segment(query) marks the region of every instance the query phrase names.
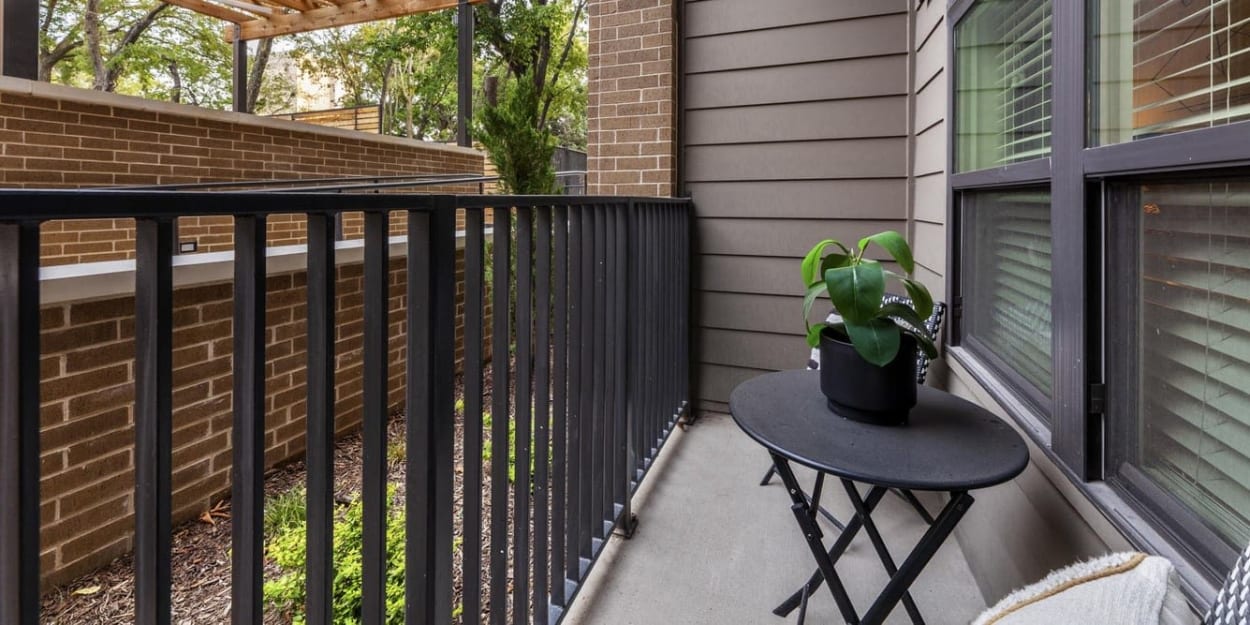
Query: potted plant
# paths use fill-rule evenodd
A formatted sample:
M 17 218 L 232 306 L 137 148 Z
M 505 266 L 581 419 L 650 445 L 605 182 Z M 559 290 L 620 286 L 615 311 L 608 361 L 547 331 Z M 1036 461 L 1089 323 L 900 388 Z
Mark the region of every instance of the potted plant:
M 898 232 L 886 231 L 861 239 L 853 249 L 834 239 L 822 240 L 807 253 L 801 265 L 806 292 L 803 308 L 808 344 L 821 350 L 821 389 L 828 399 L 831 410 L 844 417 L 875 424 L 892 425 L 905 422 L 909 411 L 916 403 L 915 363 L 918 348 L 931 358 L 937 357 L 936 346 L 925 328 L 924 320 L 932 314 L 933 300 L 925 286 L 917 281 L 884 268 L 881 262 L 864 256 L 871 244 L 884 249 L 907 275 L 914 273 L 914 261 L 910 247 Z M 817 297 L 826 292 L 841 319 L 835 323 L 810 323 L 810 311 Z M 888 277 L 897 280 L 911 297 L 912 305 L 884 302 Z

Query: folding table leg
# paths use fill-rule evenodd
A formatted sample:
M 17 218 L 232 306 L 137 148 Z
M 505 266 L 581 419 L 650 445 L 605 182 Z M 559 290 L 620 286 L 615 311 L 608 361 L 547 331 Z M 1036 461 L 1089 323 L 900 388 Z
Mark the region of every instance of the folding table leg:
M 843 479 L 842 482 L 858 516 L 863 517 L 863 526 L 888 575 L 893 576 L 897 574 L 898 570 L 878 529 L 866 510 L 864 503 L 853 481 Z M 901 599 L 913 625 L 924 625 L 924 621 L 909 591 L 904 590 Z
M 774 614 L 778 616 L 787 616 L 800 606 L 803 591 L 810 593 L 815 591 L 824 580 L 822 572 L 818 569 L 812 575 L 803 587 L 794 593 L 773 610 Z M 846 550 L 862 526 L 862 520 L 855 514 L 847 523 L 842 532 L 828 551 L 829 556 L 835 563 Z M 889 489 L 882 487 L 874 487 L 865 499 L 865 507 L 870 512 L 875 509 Z
M 786 459 L 774 454 L 774 465 L 792 499 L 792 510 L 804 535 L 810 549 L 842 615 L 848 623 L 858 623 L 858 616 L 843 585 L 834 568 L 834 561 L 826 552 L 820 537 L 820 531 L 810 511 L 810 505 Z
M 938 550 L 973 503 L 975 499 L 965 491 L 952 491 L 950 500 L 901 565 L 863 617 L 860 625 L 876 625 L 882 622 L 898 602 Z

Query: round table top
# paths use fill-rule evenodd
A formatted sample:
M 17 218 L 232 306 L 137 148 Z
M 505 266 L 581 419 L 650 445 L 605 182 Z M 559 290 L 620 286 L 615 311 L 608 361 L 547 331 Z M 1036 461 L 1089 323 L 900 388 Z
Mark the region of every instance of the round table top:
M 1028 461 L 1027 446 L 1019 434 L 996 416 L 977 405 L 940 390 L 920 385 L 917 404 L 910 413 L 908 424 L 901 426 L 875 426 L 847 419 L 831 411 L 819 387 L 819 371 L 786 371 L 763 375 L 740 384 L 730 395 L 730 412 L 741 429 L 771 451 L 802 465 L 858 482 L 894 488 L 937 491 L 961 491 L 987 487 L 1008 481 L 1022 472 Z

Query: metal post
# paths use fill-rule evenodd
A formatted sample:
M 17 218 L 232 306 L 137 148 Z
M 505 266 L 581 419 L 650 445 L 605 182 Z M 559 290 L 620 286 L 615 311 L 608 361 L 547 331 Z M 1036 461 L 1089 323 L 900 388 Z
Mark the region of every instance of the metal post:
M 238 112 L 250 112 L 247 105 L 248 79 L 248 72 L 247 59 L 248 55 L 247 42 L 241 38 L 241 28 L 237 25 L 232 27 L 234 31 L 233 52 L 233 111 Z
M 233 453 L 232 478 L 232 624 L 237 625 L 260 625 L 263 621 L 263 539 L 265 419 L 265 309 L 266 267 L 265 245 L 266 217 L 247 215 L 235 218 L 234 344 L 233 417 L 232 439 Z
M 457 16 L 457 43 L 458 47 L 457 66 L 458 106 L 458 145 L 470 148 L 472 141 L 469 125 L 472 117 L 473 65 L 474 19 L 473 7 L 465 0 L 460 0 Z
M 172 219 L 162 217 L 136 220 L 135 351 L 135 398 L 134 411 L 135 433 L 135 536 L 134 540 L 135 584 L 135 621 L 137 625 L 168 625 L 171 621 L 170 588 L 171 572 L 172 344 Z
M 39 354 L 40 350 L 38 257 L 39 253 L 39 227 L 37 223 L 0 223 L 0 624 L 35 625 L 39 622 L 39 497 L 40 445 Z
M 0 69 L 0 73 L 6 76 L 34 80 L 38 79 L 38 62 L 39 4 L 38 0 L 0 0 Z

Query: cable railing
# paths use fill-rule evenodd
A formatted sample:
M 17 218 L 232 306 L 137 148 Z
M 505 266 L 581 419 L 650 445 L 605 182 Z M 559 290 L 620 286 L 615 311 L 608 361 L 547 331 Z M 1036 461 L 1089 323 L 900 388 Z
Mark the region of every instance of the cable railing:
M 59 219 L 134 218 L 136 231 L 134 398 L 134 622 L 144 625 L 171 623 L 172 380 L 174 223 L 179 217 L 229 214 L 234 223 L 231 622 L 260 625 L 264 617 L 266 218 L 295 211 L 307 215 L 306 324 L 307 361 L 305 621 L 311 625 L 334 623 L 333 579 L 336 298 L 335 220 L 344 211 L 363 211 L 363 526 L 361 624 L 380 625 L 396 615 L 386 613 L 388 495 L 388 397 L 391 290 L 402 289 L 405 296 L 404 443 L 403 513 L 405 566 L 403 623 L 559 624 L 613 532 L 633 532 L 632 496 L 678 419 L 689 410 L 690 206 L 689 200 L 621 197 L 156 191 L 132 190 L 0 190 L 0 224 L 0 623 L 26 625 L 40 622 L 40 223 Z M 457 211 L 464 211 L 462 408 L 456 404 Z M 391 213 L 406 212 L 406 280 L 390 279 Z M 453 456 L 461 448 L 462 476 Z

